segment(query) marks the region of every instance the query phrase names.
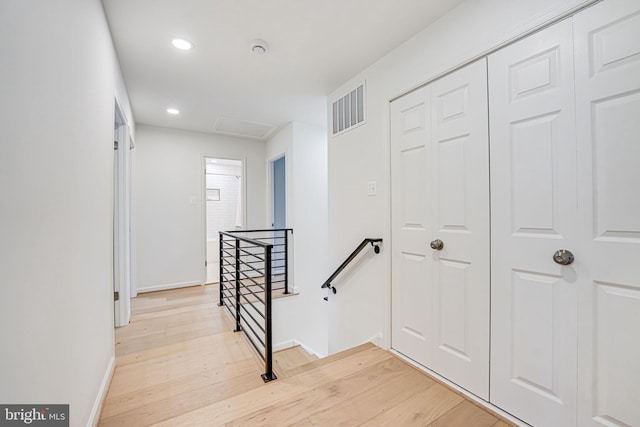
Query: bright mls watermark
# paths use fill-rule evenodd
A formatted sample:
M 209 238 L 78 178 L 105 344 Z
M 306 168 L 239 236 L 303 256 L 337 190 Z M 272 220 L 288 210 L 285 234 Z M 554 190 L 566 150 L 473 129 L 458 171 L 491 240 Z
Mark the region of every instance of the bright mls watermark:
M 4 405 L 0 404 L 0 427 L 9 426 L 42 426 L 69 427 L 69 404 L 42 405 L 33 405 L 29 404 L 23 405 Z

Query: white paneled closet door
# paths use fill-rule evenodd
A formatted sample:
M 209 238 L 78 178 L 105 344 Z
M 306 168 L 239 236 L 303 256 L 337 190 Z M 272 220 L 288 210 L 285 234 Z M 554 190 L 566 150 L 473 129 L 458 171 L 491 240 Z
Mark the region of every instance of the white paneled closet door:
M 576 248 L 577 242 L 577 200 L 572 27 L 570 20 L 566 20 L 490 55 L 489 68 L 491 191 L 491 402 L 529 423 L 538 426 L 573 426 L 576 420 L 577 296 L 580 284 L 577 265 L 559 265 L 552 259 L 556 250 Z
M 486 61 L 481 60 L 391 103 L 392 229 L 392 344 L 393 348 L 484 399 L 488 399 L 489 337 L 489 202 Z
M 430 278 L 432 270 L 431 253 L 428 244 L 432 231 L 428 200 L 432 197 L 428 177 L 431 166 L 431 142 L 429 92 L 429 88 L 420 88 L 391 103 L 391 169 L 392 234 L 392 347 L 408 357 L 425 366 L 432 365 L 432 329 L 431 325 L 433 292 Z
M 438 373 L 487 401 L 489 394 L 489 305 L 490 301 L 489 268 L 489 168 L 487 92 L 487 77 L 486 60 L 482 59 L 431 84 L 432 128 L 432 166 L 430 172 L 433 198 L 429 202 L 433 234 L 429 238 L 443 242 L 443 248 L 432 250 L 431 259 L 433 266 L 433 366 Z
M 576 51 L 576 111 L 578 154 L 580 247 L 576 252 L 576 260 L 580 265 L 580 273 L 586 277 L 586 283 L 580 285 L 578 339 L 579 426 L 640 426 L 640 2 L 636 0 L 608 0 L 574 16 L 574 36 Z

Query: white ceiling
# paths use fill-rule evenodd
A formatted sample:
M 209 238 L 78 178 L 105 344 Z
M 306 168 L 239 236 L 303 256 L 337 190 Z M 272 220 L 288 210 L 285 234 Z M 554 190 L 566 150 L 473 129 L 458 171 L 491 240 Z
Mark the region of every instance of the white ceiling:
M 370 64 L 463 1 L 460 0 L 102 0 L 125 79 L 137 123 L 213 133 L 218 118 L 252 122 L 277 127 L 293 121 L 326 126 L 326 95 Z M 250 42 L 257 37 L 266 40 L 270 49 L 267 54 L 259 56 L 250 51 Z M 195 43 L 191 51 L 179 51 L 170 44 L 174 37 L 182 37 Z M 182 114 L 174 117 L 165 112 L 168 107 L 178 108 Z

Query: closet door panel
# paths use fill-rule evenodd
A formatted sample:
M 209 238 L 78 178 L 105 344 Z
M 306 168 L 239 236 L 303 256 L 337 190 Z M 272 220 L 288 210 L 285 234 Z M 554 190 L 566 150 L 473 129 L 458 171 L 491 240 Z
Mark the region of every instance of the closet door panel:
M 428 238 L 432 234 L 431 215 L 429 208 L 430 191 L 428 171 L 431 167 L 431 138 L 429 88 L 421 88 L 391 103 L 391 158 L 392 180 L 391 184 L 392 216 L 392 347 L 408 357 L 425 366 L 431 366 L 432 332 L 431 318 L 432 314 L 432 264 Z
M 572 27 L 570 21 L 564 21 L 497 52 L 489 57 L 491 195 L 491 402 L 532 425 L 567 426 L 575 424 L 576 396 L 576 347 L 578 270 L 576 264 L 563 266 L 553 262 L 554 252 L 560 249 L 576 250 L 576 179 Z
M 432 250 L 434 298 L 433 318 L 434 340 L 433 369 L 443 376 L 484 399 L 488 399 L 489 356 L 489 183 L 486 60 L 482 59 L 431 84 L 431 97 L 433 134 L 432 157 L 435 161 L 430 171 L 435 195 L 432 202 L 434 233 L 430 238 L 442 240 L 444 247 L 440 250 Z
M 575 16 L 574 36 L 576 47 L 576 110 L 578 146 L 579 206 L 581 249 L 576 259 L 584 265 L 580 272 L 587 277 L 587 283 L 580 289 L 579 324 L 579 426 L 617 426 L 640 425 L 640 368 L 640 261 L 640 138 L 640 2 L 629 0 L 611 0 L 603 2 Z

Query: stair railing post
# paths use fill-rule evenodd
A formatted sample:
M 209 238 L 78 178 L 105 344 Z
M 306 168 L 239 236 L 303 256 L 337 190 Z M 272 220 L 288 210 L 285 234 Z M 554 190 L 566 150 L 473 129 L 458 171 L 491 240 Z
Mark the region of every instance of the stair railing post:
M 235 301 L 236 327 L 235 332 L 241 331 L 240 302 L 240 279 L 241 281 L 240 272 L 240 240 L 235 238 L 235 278 L 236 296 Z
M 289 258 L 288 237 L 288 231 L 284 229 L 284 254 L 285 252 L 284 259 L 284 268 L 285 272 L 284 285 L 284 294 L 289 294 L 289 268 L 288 270 L 289 263 L 288 256 Z
M 271 308 L 272 298 L 271 294 L 272 288 L 272 251 L 273 245 L 267 245 L 264 250 L 265 268 L 265 349 L 265 372 L 262 376 L 262 379 L 267 382 L 277 379 L 277 378 L 273 372 L 272 361 L 272 317 Z
M 222 306 L 223 302 L 224 292 L 223 294 L 224 286 L 223 267 L 223 263 L 224 257 L 223 246 L 224 242 L 222 233 L 219 233 L 219 301 L 218 306 Z

